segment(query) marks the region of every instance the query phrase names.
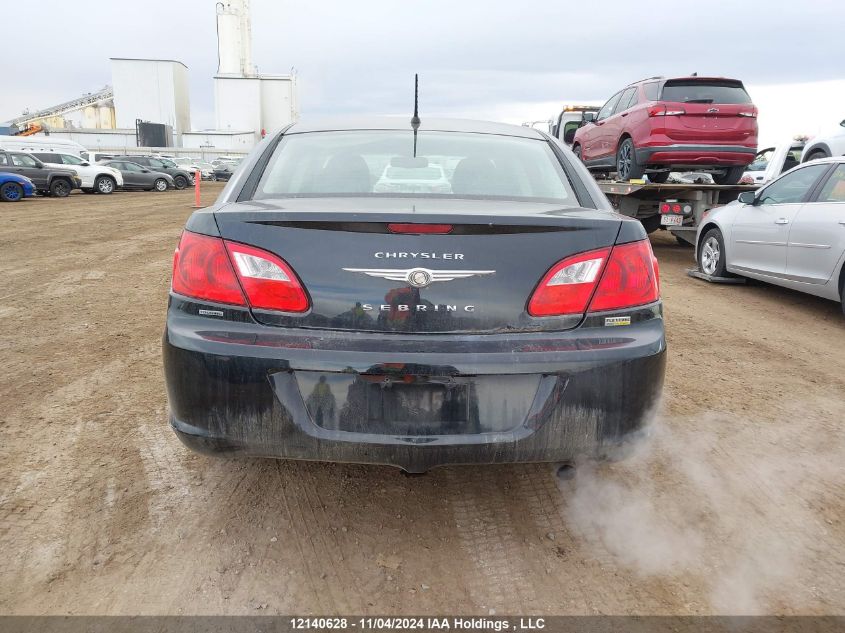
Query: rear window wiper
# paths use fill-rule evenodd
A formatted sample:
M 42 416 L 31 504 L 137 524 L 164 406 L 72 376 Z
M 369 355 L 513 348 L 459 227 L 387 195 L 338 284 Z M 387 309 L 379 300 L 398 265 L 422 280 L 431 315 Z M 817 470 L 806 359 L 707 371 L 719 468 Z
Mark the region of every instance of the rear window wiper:
M 711 98 L 707 99 L 690 99 L 685 102 L 688 103 L 698 103 L 705 104 L 712 103 L 715 101 Z

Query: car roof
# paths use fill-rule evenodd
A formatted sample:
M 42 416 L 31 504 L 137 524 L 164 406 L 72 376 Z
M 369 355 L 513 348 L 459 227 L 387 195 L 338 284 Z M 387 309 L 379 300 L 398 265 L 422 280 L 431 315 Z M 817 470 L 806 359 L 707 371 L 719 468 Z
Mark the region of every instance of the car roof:
M 333 118 L 306 120 L 294 123 L 284 134 L 332 131 L 372 130 L 411 130 L 410 117 L 340 117 Z M 536 139 L 546 138 L 536 129 L 502 123 L 465 119 L 433 118 L 421 117 L 420 131 L 444 131 L 478 133 L 511 136 Z
M 707 76 L 702 76 L 693 75 L 689 76 L 680 76 L 676 77 L 656 76 L 647 78 L 632 82 L 626 86 L 626 88 L 650 82 L 681 81 L 687 80 L 692 81 L 728 81 L 742 83 L 741 80 L 727 77 Z

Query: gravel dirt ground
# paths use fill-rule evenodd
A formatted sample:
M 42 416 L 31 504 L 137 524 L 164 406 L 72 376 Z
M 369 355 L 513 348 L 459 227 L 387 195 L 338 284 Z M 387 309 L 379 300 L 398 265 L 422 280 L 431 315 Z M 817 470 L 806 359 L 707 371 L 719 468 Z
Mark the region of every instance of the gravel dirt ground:
M 693 255 L 664 232 L 652 237 L 661 268 L 669 345 L 666 393 L 647 444 L 625 463 L 580 466 L 575 480 L 559 482 L 548 464 L 441 469 L 410 478 L 391 468 L 265 460 L 218 460 L 187 452 L 167 426 L 160 348 L 172 252 L 193 200 L 191 191 L 41 199 L 0 205 L 0 360 L 0 553 L 0 613 L 31 614 L 446 614 L 699 614 L 722 613 L 845 614 L 845 322 L 837 304 L 766 285 L 718 286 L 685 277 Z M 203 203 L 210 204 L 221 186 L 205 186 Z

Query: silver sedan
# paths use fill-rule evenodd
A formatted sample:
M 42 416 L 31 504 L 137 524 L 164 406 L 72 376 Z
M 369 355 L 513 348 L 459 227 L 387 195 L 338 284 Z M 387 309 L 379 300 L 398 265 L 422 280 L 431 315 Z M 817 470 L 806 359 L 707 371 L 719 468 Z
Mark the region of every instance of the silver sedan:
M 701 224 L 697 235 L 696 254 L 701 272 L 718 277 L 737 275 L 757 279 L 840 302 L 845 313 L 845 191 L 845 156 L 812 161 L 792 169 L 756 192 L 743 192 L 737 201 L 711 211 Z

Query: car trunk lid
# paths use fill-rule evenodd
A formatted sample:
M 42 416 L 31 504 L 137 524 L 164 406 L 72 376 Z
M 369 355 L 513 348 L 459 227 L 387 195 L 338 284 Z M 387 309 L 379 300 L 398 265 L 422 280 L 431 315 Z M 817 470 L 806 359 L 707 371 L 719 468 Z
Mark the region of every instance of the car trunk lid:
M 476 333 L 570 328 L 578 324 L 582 316 L 532 318 L 525 309 L 534 288 L 549 269 L 566 256 L 615 244 L 622 219 L 614 213 L 563 207 L 549 203 L 454 200 L 315 198 L 292 199 L 231 204 L 216 213 L 216 222 L 224 239 L 252 245 L 278 255 L 295 271 L 310 298 L 311 308 L 306 315 L 288 315 L 252 310 L 257 320 L 268 325 L 344 330 L 419 333 L 448 332 Z M 406 226 L 393 233 L 397 225 L 436 225 L 436 232 L 427 234 L 414 233 Z M 449 233 L 442 233 L 443 224 L 449 226 Z

